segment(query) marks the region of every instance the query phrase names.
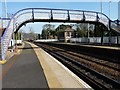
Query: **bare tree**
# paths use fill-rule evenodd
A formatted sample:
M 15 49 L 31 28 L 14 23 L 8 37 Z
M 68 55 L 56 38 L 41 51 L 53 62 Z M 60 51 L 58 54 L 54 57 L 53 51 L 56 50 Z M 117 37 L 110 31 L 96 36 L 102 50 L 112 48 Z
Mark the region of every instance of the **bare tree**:
M 36 36 L 34 31 L 32 27 L 29 27 L 29 35 L 30 35 L 29 39 L 31 40 L 35 40 Z
M 42 34 L 42 38 L 50 39 L 51 38 L 55 38 L 56 33 L 55 32 L 55 25 L 50 24 L 47 24 L 43 25 L 42 29 L 43 27 Z

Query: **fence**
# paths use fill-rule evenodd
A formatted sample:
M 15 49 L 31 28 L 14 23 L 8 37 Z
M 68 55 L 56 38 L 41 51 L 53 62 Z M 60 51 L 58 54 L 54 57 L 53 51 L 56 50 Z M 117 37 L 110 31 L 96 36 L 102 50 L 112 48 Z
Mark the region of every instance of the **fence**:
M 88 37 L 83 37 L 81 38 L 72 38 L 71 37 L 70 42 L 75 42 L 86 43 L 90 42 L 88 43 L 101 43 L 101 37 L 92 37 L 86 38 Z M 120 37 L 119 35 L 117 39 L 117 37 L 111 37 L 111 43 L 113 44 L 117 44 L 117 40 L 118 40 L 118 44 L 120 44 Z M 109 43 L 109 37 L 103 37 L 103 43 Z

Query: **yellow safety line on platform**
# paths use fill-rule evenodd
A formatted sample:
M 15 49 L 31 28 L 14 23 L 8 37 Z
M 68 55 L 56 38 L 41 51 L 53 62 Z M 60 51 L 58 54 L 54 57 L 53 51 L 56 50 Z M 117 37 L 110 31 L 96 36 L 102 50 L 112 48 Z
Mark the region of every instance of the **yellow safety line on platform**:
M 31 43 L 27 42 L 28 43 L 32 46 L 37 56 L 42 67 L 44 71 L 44 73 L 46 77 L 48 84 L 49 88 L 52 88 L 50 89 L 55 88 L 63 88 L 61 84 L 54 74 L 54 73 L 49 66 L 45 60 L 45 56 L 44 58 L 41 53 L 41 49 L 37 46 Z M 36 49 L 36 47 L 37 47 L 37 48 Z
M 1 60 L 0 63 L 2 65 L 6 63 L 8 61 L 6 60 Z
M 0 60 L 0 65 L 2 65 L 6 64 L 8 60 Z M 22 49 L 20 50 L 17 49 L 14 53 L 14 55 L 17 54 L 19 55 L 22 51 Z M 20 47 L 23 48 L 24 46 L 24 42 L 23 45 Z M 9 59 L 12 57 L 11 55 Z M 7 59 L 8 59 L 8 58 L 7 57 Z

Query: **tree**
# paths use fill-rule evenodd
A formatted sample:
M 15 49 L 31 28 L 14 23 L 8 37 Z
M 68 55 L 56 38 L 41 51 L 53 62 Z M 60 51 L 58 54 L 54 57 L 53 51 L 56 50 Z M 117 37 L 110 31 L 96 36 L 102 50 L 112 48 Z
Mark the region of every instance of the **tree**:
M 47 24 L 43 25 L 42 29 L 43 27 L 43 30 L 54 30 L 55 29 L 55 25 L 50 24 Z
M 16 35 L 16 40 L 21 40 L 21 38 L 22 32 L 17 32 Z
M 36 36 L 32 27 L 29 27 L 29 37 L 30 35 L 29 39 L 31 40 L 35 40 Z
M 51 38 L 55 38 L 56 34 L 55 29 L 55 25 L 47 24 L 43 25 L 42 29 L 43 27 L 42 34 L 42 38 L 46 39 Z
M 76 37 L 87 37 L 88 35 L 88 23 L 80 23 L 78 24 L 73 24 L 73 26 L 75 29 L 76 33 Z M 93 24 L 89 24 L 89 35 L 92 36 L 94 35 L 94 25 Z
M 44 30 L 43 28 L 42 33 L 41 35 L 43 39 L 47 39 L 48 35 L 47 37 L 48 33 L 47 35 L 47 30 Z
M 87 24 L 85 23 L 81 23 L 79 24 L 75 24 L 73 25 L 75 29 L 76 33 L 76 37 L 82 37 L 87 36 Z

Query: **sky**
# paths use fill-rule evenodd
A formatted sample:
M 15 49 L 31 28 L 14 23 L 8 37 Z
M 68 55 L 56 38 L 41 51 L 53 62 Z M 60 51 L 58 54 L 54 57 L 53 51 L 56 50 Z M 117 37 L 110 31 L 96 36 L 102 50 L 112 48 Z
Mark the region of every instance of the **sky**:
M 7 2 L 7 11 L 9 14 L 9 15 L 13 14 L 19 10 L 25 8 L 50 8 L 65 9 L 81 10 L 93 11 L 100 12 L 101 12 L 101 2 Z M 110 6 L 110 16 L 111 20 L 115 20 L 118 19 L 118 3 L 116 2 L 110 2 L 112 3 L 106 2 L 102 2 L 102 12 L 108 16 L 109 18 L 109 4 Z M 33 27 L 33 30 L 37 33 L 41 33 L 42 27 L 44 24 L 48 24 L 50 23 L 46 23 L 41 22 L 37 23 L 30 23 L 25 26 L 24 25 L 21 29 L 26 32 L 30 31 L 29 30 L 29 27 Z M 4 6 L 3 2 L 2 5 L 0 2 L 0 6 L 1 4 L 2 9 L 0 9 L 0 16 L 2 17 L 6 16 L 4 14 L 5 11 L 3 7 L 4 7 Z M 60 23 L 51 23 L 51 24 L 55 24 L 56 26 Z

